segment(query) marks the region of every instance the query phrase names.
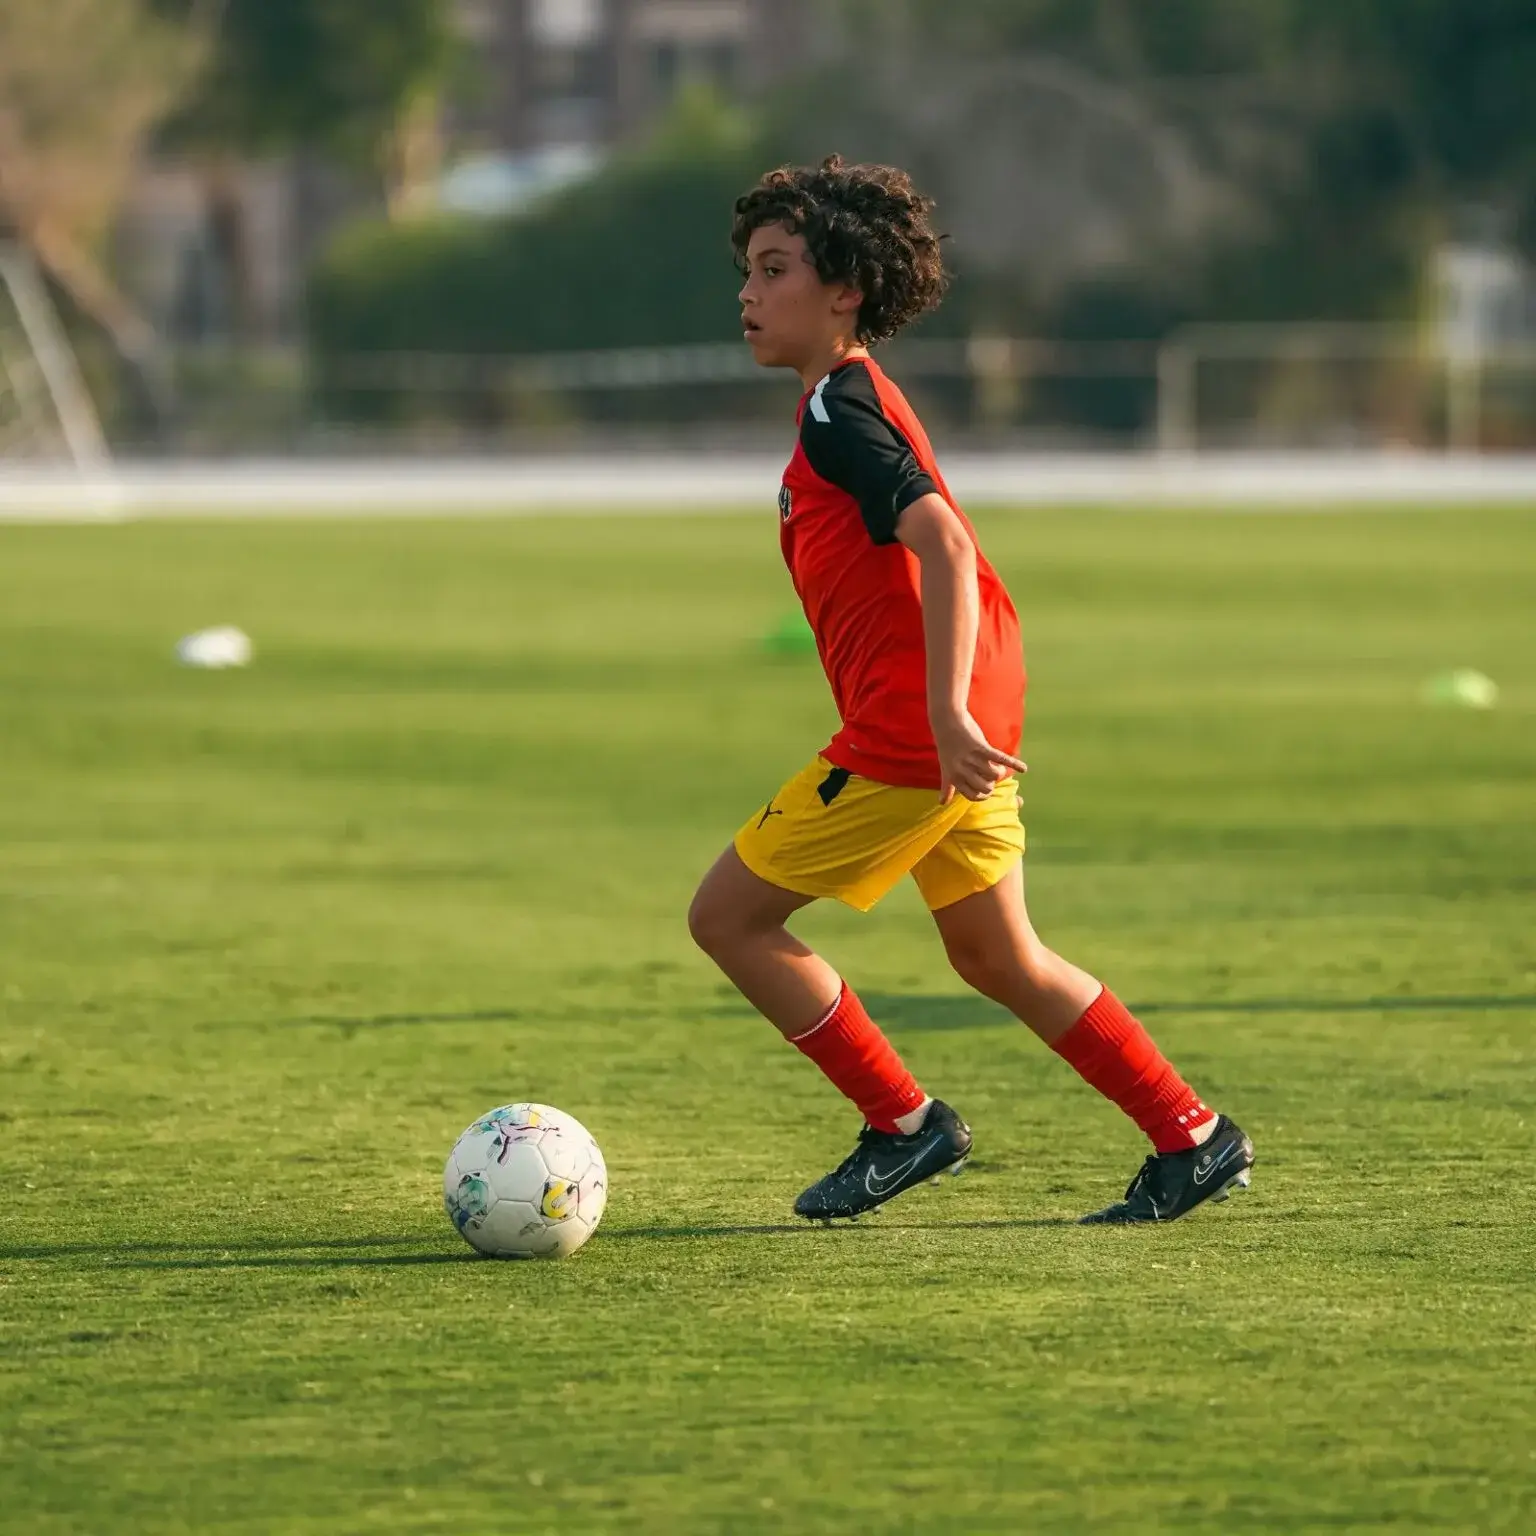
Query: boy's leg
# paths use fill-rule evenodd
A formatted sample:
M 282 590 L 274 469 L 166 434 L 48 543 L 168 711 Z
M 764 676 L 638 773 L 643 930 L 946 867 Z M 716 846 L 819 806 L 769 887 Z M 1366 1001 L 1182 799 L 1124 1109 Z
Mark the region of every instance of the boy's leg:
M 1011 1010 L 1096 1089 L 1120 1107 L 1152 1140 L 1156 1152 L 1140 1177 L 1156 1174 L 1154 1184 L 1109 1220 L 1170 1219 L 1237 1180 L 1245 1186 L 1253 1157 L 1251 1144 L 1239 1129 L 1207 1107 L 1163 1056 L 1142 1026 L 1104 985 L 1047 948 L 1034 931 L 1025 904 L 1021 865 L 987 889 L 932 912 L 954 970 L 972 987 Z M 1196 1151 L 1208 1145 L 1213 1149 L 1203 1168 Z
M 895 1050 L 833 968 L 786 929 L 787 918 L 814 899 L 775 886 L 749 871 L 733 848 L 728 848 L 705 876 L 689 910 L 689 928 L 694 939 L 761 1014 L 822 1071 L 877 1129 L 890 1133 L 916 1128 L 929 1101 Z
M 1020 865 L 991 888 L 932 913 L 952 965 L 966 983 L 1009 1009 L 1138 1124 L 1160 1152 L 1182 1150 L 1198 1144 L 1215 1118 L 1161 1055 L 1144 1030 L 1099 981 L 1049 950 L 1034 931 L 1025 903 Z
M 854 1151 L 839 1168 L 804 1192 L 794 1206 L 798 1215 L 821 1220 L 862 1214 L 943 1169 L 958 1167 L 970 1150 L 970 1133 L 954 1111 L 927 1096 L 857 998 L 828 964 L 786 930 L 785 920 L 813 898 L 778 887 L 750 872 L 732 847 L 719 858 L 700 885 L 689 911 L 690 933 L 749 1001 L 857 1107 L 867 1123 Z
M 756 1009 L 790 1041 L 809 1030 L 837 1000 L 842 984 L 837 972 L 785 928 L 789 916 L 818 899 L 773 885 L 750 872 L 733 848 L 727 848 L 706 874 L 691 903 L 687 919 L 692 937 Z

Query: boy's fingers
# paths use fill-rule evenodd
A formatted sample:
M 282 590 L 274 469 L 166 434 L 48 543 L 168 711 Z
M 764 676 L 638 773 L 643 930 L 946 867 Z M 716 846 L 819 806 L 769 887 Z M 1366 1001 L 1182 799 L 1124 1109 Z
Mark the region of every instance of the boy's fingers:
M 1027 772 L 1027 765 L 1017 758 L 992 747 L 978 748 L 956 767 L 952 777 L 945 778 L 940 793 L 940 804 L 947 806 L 957 793 L 974 802 L 979 802 L 988 798 L 1000 780 L 1009 774 Z
M 991 748 L 974 763 L 974 772 L 978 778 L 985 776 L 993 785 L 1013 773 L 1027 772 L 1027 767 L 1018 759 Z

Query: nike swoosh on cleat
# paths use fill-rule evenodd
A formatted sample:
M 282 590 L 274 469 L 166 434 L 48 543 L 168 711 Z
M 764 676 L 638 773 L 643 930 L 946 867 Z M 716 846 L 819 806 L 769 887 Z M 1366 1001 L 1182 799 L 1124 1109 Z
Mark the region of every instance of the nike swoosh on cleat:
M 936 1135 L 907 1161 L 885 1175 L 879 1176 L 873 1167 L 867 1170 L 865 1183 L 866 1191 L 872 1195 L 878 1196 L 886 1193 L 918 1164 L 930 1149 L 938 1145 L 943 1139 L 942 1135 Z
M 1240 1144 L 1234 1142 L 1224 1149 L 1221 1155 L 1204 1166 L 1196 1168 L 1193 1175 L 1194 1184 L 1202 1187 L 1208 1182 L 1212 1175 L 1229 1161 L 1233 1154 L 1240 1151 Z

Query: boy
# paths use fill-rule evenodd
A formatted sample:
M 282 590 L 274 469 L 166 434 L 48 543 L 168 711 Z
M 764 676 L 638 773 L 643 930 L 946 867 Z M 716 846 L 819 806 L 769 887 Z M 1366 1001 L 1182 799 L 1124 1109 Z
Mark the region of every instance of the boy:
M 1082 1219 L 1091 1223 L 1166 1222 L 1248 1183 L 1254 1148 L 1241 1130 L 1198 1099 L 1122 1004 L 1100 982 L 1044 947 L 1032 928 L 1024 900 L 1018 785 L 1025 677 L 1015 608 L 945 486 L 920 422 L 868 352 L 939 302 L 946 281 L 929 203 L 896 168 L 845 164 L 835 155 L 818 168 L 776 169 L 736 203 L 731 237 L 744 280 L 740 294 L 745 338 L 760 366 L 795 368 L 803 383 L 798 444 L 780 488 L 781 543 L 843 722 L 831 744 L 749 821 L 703 879 L 689 912 L 690 933 L 746 998 L 860 1110 L 866 1123 L 849 1158 L 797 1199 L 795 1213 L 812 1220 L 854 1218 L 969 1157 L 972 1133 L 952 1108 L 925 1093 L 838 973 L 787 931 L 786 919 L 813 900 L 830 896 L 866 912 L 906 873 L 915 878 L 959 977 L 1009 1009 L 1148 1134 L 1154 1148 L 1121 1201 Z

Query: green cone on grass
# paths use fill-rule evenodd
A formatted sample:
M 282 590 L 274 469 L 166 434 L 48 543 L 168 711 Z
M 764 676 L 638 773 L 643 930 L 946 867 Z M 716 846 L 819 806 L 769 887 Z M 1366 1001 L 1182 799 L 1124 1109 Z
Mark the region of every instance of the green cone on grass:
M 1491 709 L 1497 701 L 1498 689 L 1493 680 L 1475 669 L 1461 668 L 1437 674 L 1429 678 L 1423 686 L 1422 697 L 1426 703 L 1481 709 Z
M 813 633 L 803 613 L 797 609 L 782 616 L 763 638 L 764 648 L 771 654 L 783 656 L 814 654 L 816 647 Z

